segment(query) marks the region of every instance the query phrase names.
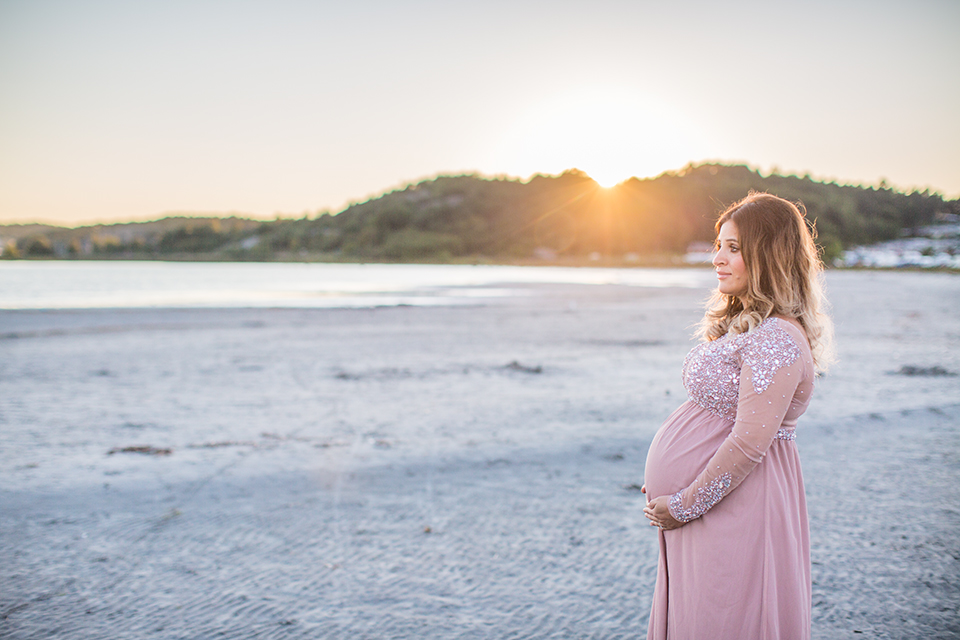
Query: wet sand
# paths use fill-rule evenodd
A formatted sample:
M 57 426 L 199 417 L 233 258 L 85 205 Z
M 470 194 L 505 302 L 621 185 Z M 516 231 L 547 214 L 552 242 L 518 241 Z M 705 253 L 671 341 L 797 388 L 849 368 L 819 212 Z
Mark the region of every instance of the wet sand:
M 644 636 L 655 570 L 656 535 L 645 523 L 639 490 L 647 447 L 661 421 L 685 398 L 678 375 L 705 290 L 608 286 L 511 285 L 521 294 L 471 307 L 285 310 L 122 310 L 0 313 L 0 421 L 4 436 L 0 462 L 0 638 L 632 638 Z M 813 548 L 814 638 L 948 638 L 960 636 L 960 377 L 960 342 L 960 278 L 951 274 L 834 272 L 827 278 L 837 320 L 841 362 L 822 381 L 797 433 L 809 496 Z

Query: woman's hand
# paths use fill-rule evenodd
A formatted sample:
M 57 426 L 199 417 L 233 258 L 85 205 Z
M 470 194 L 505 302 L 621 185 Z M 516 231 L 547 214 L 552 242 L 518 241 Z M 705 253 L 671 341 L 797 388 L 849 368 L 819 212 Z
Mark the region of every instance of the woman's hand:
M 660 496 L 649 501 L 643 510 L 645 515 L 651 522 L 651 526 L 658 527 L 664 530 L 670 530 L 680 528 L 684 523 L 673 518 L 669 511 L 668 507 L 670 496 Z M 645 486 L 641 489 L 645 494 Z

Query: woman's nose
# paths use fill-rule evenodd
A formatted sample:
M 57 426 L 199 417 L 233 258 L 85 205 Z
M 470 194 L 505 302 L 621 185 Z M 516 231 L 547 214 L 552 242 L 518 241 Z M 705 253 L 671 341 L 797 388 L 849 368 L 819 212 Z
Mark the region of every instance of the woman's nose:
M 715 266 L 718 266 L 723 263 L 723 260 L 720 252 L 716 252 L 712 260 L 712 264 Z

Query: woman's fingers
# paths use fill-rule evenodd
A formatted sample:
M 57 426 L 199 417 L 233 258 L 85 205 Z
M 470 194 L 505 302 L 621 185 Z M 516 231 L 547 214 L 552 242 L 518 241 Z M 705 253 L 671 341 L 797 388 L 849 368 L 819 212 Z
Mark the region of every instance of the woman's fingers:
M 651 504 L 644 507 L 643 510 L 644 516 L 648 518 L 651 527 L 664 528 L 661 519 L 655 512 L 655 505 Z
M 671 530 L 679 528 L 683 524 L 675 520 L 669 511 L 668 504 L 668 497 L 662 496 L 651 500 L 643 508 L 644 516 L 650 520 L 651 526 L 658 527 L 664 530 Z

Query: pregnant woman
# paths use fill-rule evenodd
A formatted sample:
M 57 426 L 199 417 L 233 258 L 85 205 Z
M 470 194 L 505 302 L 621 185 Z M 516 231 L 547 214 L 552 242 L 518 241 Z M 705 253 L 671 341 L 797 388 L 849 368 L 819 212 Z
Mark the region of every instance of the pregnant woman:
M 754 192 L 723 212 L 717 222 L 716 291 L 699 329 L 703 341 L 688 354 L 683 367 L 683 382 L 690 399 L 676 410 L 660 428 L 649 449 L 645 470 L 646 516 L 659 531 L 660 556 L 647 640 L 800 639 L 810 637 L 811 589 L 808 522 L 795 428 L 810 400 L 816 370 L 823 370 L 831 358 L 832 325 L 825 313 L 820 278 L 822 266 L 809 228 L 798 206 L 772 195 Z

